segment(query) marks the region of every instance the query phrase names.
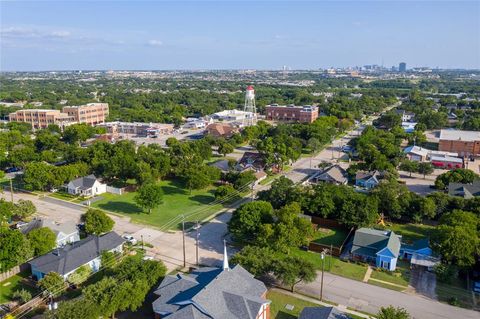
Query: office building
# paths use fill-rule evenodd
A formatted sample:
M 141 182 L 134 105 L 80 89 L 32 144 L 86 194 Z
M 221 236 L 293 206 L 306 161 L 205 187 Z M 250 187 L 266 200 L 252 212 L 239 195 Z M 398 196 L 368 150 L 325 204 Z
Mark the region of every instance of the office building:
M 277 104 L 266 105 L 266 119 L 269 120 L 290 122 L 311 123 L 318 118 L 318 107 L 309 105 L 305 106 L 294 106 L 296 105 L 281 106 Z
M 104 123 L 109 113 L 109 108 L 108 103 L 89 103 L 85 105 L 75 106 L 65 106 L 62 111 L 68 115 L 73 117 L 75 122 L 79 123 L 83 123 L 93 125 Z
M 400 64 L 399 62 L 399 72 L 406 72 L 406 64 L 405 62 L 401 62 Z
M 55 124 L 62 128 L 71 124 L 76 123 L 74 117 L 67 114 L 63 113 L 58 110 L 42 109 L 24 109 L 9 114 L 9 122 L 17 122 L 30 123 L 33 129 L 42 129 L 48 127 L 48 125 Z
M 130 134 L 140 136 L 152 136 L 165 135 L 173 133 L 174 128 L 174 124 L 154 123 L 132 122 L 124 122 L 117 121 L 113 122 L 108 122 L 97 125 L 97 126 L 106 128 L 107 133 L 116 135 L 117 134 Z

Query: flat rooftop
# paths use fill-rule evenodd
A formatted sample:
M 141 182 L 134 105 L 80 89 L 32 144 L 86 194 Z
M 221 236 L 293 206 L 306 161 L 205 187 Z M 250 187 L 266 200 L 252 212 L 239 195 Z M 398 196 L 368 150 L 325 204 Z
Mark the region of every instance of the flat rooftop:
M 441 130 L 439 139 L 441 140 L 462 141 L 480 141 L 480 132 L 476 131 L 454 130 Z

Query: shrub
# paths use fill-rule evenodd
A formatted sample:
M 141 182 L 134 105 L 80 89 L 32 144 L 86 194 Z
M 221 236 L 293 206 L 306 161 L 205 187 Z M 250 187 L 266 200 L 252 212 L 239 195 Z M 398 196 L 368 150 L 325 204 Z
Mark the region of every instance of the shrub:
M 21 302 L 21 303 L 25 303 L 32 299 L 32 296 L 30 292 L 22 288 L 23 289 L 17 290 L 12 294 L 12 298 Z

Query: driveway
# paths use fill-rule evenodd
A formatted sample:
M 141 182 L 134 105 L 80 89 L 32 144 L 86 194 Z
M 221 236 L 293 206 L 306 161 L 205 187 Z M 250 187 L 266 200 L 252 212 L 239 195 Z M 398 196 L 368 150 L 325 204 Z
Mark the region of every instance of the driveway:
M 410 285 L 414 289 L 417 294 L 420 294 L 432 299 L 437 300 L 436 291 L 436 277 L 434 273 L 426 271 L 426 270 L 420 267 L 416 267 L 411 270 Z

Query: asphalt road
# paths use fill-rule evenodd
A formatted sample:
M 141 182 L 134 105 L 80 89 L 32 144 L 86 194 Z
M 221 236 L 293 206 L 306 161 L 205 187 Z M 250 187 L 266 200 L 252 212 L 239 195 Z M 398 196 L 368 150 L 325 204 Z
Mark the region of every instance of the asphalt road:
M 385 307 L 391 305 L 404 308 L 416 319 L 454 319 L 458 318 L 467 319 L 476 319 L 480 318 L 480 313 L 475 311 L 452 306 L 418 295 L 404 293 L 375 286 L 365 283 L 338 276 L 325 272 L 324 275 L 324 286 L 323 293 L 324 299 L 333 302 L 361 311 L 372 313 L 376 313 L 380 307 Z M 296 288 L 297 291 L 313 296 L 320 296 L 321 277 L 320 272 L 315 281 L 308 284 L 299 284 Z

